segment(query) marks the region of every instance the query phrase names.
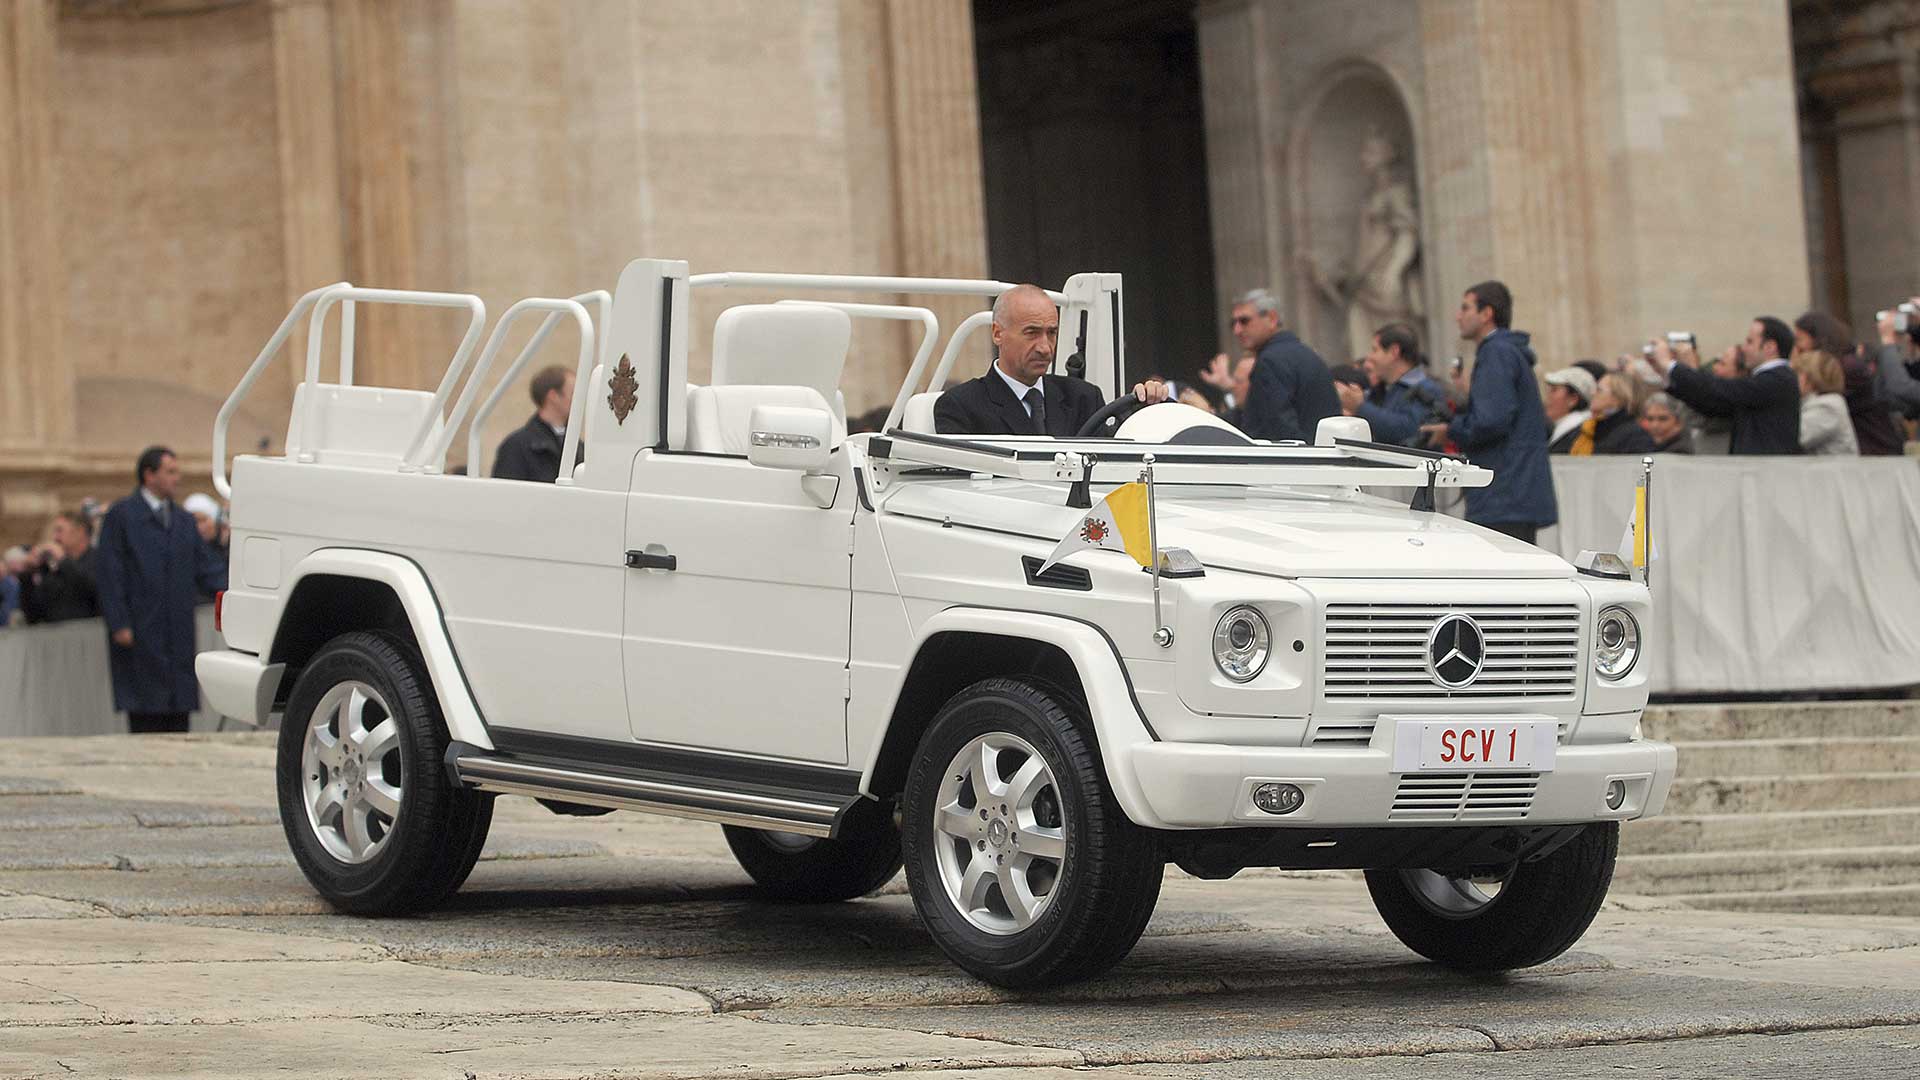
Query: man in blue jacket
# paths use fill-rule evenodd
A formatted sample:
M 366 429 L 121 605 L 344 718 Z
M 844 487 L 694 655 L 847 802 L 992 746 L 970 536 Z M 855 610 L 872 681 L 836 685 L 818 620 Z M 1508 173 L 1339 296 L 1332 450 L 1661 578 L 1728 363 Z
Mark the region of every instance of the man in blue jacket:
M 1240 426 L 1245 433 L 1257 439 L 1313 441 L 1320 419 L 1342 414 L 1329 369 L 1317 353 L 1292 332 L 1281 328 L 1277 301 L 1269 291 L 1260 288 L 1243 296 L 1231 309 L 1231 328 L 1242 349 L 1258 355 L 1249 380 L 1248 398 L 1243 407 Z
M 1547 453 L 1547 425 L 1535 375 L 1536 360 L 1527 334 L 1511 331 L 1512 296 L 1502 282 L 1490 281 L 1475 285 L 1464 294 L 1455 319 L 1462 339 L 1476 344 L 1468 401 L 1450 423 L 1424 425 L 1422 431 L 1448 437 L 1464 451 L 1473 464 L 1492 470 L 1495 476 L 1489 487 L 1466 490 L 1466 520 L 1533 544 L 1539 529 L 1557 522 L 1557 507 Z
M 1375 331 L 1365 365 L 1376 384 L 1371 393 L 1346 384 L 1335 383 L 1345 414 L 1368 420 L 1374 442 L 1419 446 L 1425 439 L 1420 433 L 1421 425 L 1436 414 L 1445 415 L 1447 396 L 1422 365 L 1415 331 L 1404 323 L 1392 323 Z

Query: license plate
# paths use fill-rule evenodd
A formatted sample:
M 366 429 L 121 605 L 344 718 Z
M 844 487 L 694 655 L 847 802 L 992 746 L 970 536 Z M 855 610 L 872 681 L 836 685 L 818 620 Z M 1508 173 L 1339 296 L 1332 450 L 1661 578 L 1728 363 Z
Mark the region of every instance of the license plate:
M 1557 723 L 1550 721 L 1525 721 L 1456 719 L 1452 720 L 1399 720 L 1395 725 L 1394 772 L 1552 771 L 1557 741 Z

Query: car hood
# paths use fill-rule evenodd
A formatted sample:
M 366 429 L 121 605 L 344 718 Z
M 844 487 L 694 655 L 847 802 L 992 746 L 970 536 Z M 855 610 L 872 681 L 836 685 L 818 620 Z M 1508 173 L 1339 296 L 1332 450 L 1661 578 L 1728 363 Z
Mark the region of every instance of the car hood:
M 1156 490 L 1158 542 L 1162 548 L 1187 548 L 1207 566 L 1285 577 L 1564 578 L 1574 573 L 1570 564 L 1551 552 L 1442 514 L 1413 512 L 1400 502 L 1339 490 L 1160 485 Z M 917 481 L 898 485 L 878 501 L 886 513 L 1028 536 L 1051 545 L 1076 528 L 1085 511 L 1065 507 L 1065 486 L 996 479 Z M 1094 489 L 1096 502 L 1110 489 Z

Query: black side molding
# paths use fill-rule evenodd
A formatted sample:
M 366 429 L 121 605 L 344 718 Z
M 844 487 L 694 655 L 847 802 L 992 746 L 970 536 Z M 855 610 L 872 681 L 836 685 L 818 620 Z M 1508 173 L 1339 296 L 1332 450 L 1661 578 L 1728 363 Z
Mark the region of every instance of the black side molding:
M 1042 559 L 1030 555 L 1020 556 L 1026 581 L 1030 586 L 1080 591 L 1092 591 L 1091 575 L 1085 568 L 1056 564 L 1041 574 Z

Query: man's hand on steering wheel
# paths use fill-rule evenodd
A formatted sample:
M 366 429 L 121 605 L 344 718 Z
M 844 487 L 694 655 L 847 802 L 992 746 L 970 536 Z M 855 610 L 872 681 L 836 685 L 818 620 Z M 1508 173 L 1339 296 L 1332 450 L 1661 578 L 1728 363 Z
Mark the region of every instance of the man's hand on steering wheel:
M 1133 394 L 1143 407 L 1172 399 L 1170 385 L 1154 378 L 1135 385 Z

